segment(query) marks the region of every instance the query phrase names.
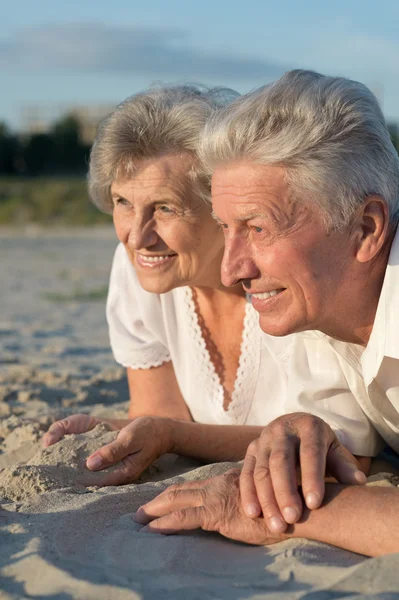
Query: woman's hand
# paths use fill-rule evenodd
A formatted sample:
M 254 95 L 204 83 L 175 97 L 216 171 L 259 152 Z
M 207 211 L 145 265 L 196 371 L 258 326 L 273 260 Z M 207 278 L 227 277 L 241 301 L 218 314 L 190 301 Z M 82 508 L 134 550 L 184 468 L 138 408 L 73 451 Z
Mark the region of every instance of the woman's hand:
M 103 419 L 99 419 L 87 414 L 76 414 L 55 422 L 50 426 L 48 431 L 44 435 L 42 439 L 42 443 L 44 447 L 51 446 L 63 438 L 66 434 L 80 434 L 92 430 L 97 424 L 105 422 L 112 426 L 112 420 Z
M 152 462 L 164 454 L 171 451 L 173 439 L 171 419 L 156 417 L 139 417 L 128 422 L 124 420 L 102 419 L 83 414 L 76 414 L 52 424 L 42 440 L 43 445 L 47 447 L 57 442 L 66 435 L 84 433 L 91 430 L 99 423 L 107 423 L 115 430 L 120 430 L 116 439 L 93 453 L 87 460 L 86 464 L 89 469 L 95 471 L 101 471 L 109 467 L 114 467 L 109 473 L 99 474 L 96 485 L 101 486 L 126 484 L 135 481 Z
M 200 528 L 207 531 L 215 531 L 230 539 L 251 544 L 260 545 L 273 544 L 286 538 L 285 534 L 274 534 L 269 531 L 263 518 L 250 518 L 246 516 L 241 507 L 239 488 L 239 477 L 241 472 L 237 469 L 233 469 L 223 475 L 201 481 L 189 482 L 183 484 L 171 486 L 153 500 L 139 508 L 135 517 L 135 521 L 146 526 L 145 531 L 157 533 L 171 534 L 179 531 L 196 529 Z
M 142 472 L 158 458 L 172 449 L 172 433 L 171 422 L 168 418 L 152 417 L 138 417 L 122 428 L 114 441 L 104 446 L 88 457 L 86 464 L 89 469 L 95 471 L 100 471 L 113 465 L 113 470 L 96 479 L 96 485 L 101 486 L 126 484 L 131 483 L 138 479 Z

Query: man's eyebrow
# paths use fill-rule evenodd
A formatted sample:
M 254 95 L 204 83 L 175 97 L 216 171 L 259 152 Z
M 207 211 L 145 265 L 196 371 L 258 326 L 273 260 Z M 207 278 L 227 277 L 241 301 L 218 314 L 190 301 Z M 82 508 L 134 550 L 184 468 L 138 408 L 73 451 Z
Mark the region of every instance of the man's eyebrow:
M 240 217 L 236 217 L 235 216 L 234 221 L 241 223 L 244 223 L 253 219 L 257 218 L 270 219 L 270 214 L 269 216 L 264 213 L 251 213 L 251 214 Z M 224 223 L 212 210 L 211 214 L 213 218 L 216 222 L 220 224 L 224 224 Z
M 251 214 L 240 217 L 237 217 L 235 220 L 239 222 L 246 222 L 257 218 L 270 219 L 270 214 L 269 216 L 264 213 L 251 213 Z

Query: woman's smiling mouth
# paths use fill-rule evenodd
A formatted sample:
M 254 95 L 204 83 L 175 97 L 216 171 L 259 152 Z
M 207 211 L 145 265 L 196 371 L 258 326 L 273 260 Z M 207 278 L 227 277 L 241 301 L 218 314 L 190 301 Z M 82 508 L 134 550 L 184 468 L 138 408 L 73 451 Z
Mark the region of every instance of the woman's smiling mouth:
M 145 255 L 136 253 L 136 260 L 139 265 L 145 268 L 149 268 L 151 269 L 162 266 L 169 262 L 178 255 L 177 254 L 161 255 Z

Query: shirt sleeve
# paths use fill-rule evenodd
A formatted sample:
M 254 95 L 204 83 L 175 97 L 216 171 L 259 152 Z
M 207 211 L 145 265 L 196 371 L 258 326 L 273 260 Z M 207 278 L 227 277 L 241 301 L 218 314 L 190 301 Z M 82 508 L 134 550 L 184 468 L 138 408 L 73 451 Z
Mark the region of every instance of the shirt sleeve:
M 111 272 L 106 311 L 111 346 L 115 360 L 125 367 L 135 369 L 147 369 L 161 365 L 171 359 L 165 336 L 161 300 L 159 295 L 147 292 L 140 286 L 134 269 L 131 264 L 123 245 L 119 244 L 115 252 Z
M 321 418 L 329 424 L 342 444 L 355 455 L 373 457 L 379 453 L 384 445 L 382 439 L 365 414 L 356 399 L 351 390 L 335 353 L 328 342 L 321 338 L 297 334 L 292 345 L 288 371 L 288 400 L 290 412 L 308 412 Z

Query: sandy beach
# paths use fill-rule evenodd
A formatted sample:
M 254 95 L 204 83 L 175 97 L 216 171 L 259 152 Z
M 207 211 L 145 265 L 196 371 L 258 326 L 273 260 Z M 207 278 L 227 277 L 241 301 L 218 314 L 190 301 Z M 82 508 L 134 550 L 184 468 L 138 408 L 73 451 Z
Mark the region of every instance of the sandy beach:
M 137 508 L 173 482 L 208 477 L 228 470 L 230 464 L 200 466 L 192 461 L 169 455 L 158 461 L 134 484 L 119 487 L 97 488 L 95 475 L 85 468 L 85 459 L 95 449 L 117 435 L 102 424 L 87 434 L 73 435 L 46 450 L 41 447 L 40 438 L 50 423 L 60 417 L 78 412 L 92 412 L 99 416 L 125 416 L 127 407 L 128 390 L 124 370 L 115 363 L 109 346 L 105 312 L 107 282 L 116 240 L 113 230 L 108 228 L 47 231 L 32 228 L 22 231 L 0 231 L 1 280 L 0 363 L 0 599 L 30 598 L 114 600 L 153 599 L 293 599 L 322 600 L 342 598 L 380 598 L 386 600 L 399 597 L 399 555 L 370 559 L 325 545 L 304 540 L 289 541 L 266 548 L 247 546 L 229 541 L 216 534 L 196 532 L 168 537 L 143 533 L 132 517 Z M 376 476 L 388 485 L 397 485 L 396 477 Z

